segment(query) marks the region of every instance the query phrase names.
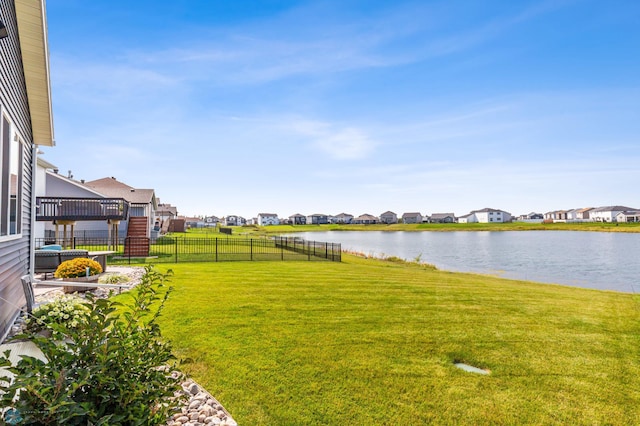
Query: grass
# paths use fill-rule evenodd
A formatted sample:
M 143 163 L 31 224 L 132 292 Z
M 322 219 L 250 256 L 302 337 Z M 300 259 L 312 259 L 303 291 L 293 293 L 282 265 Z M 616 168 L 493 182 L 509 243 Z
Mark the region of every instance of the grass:
M 366 259 L 345 255 L 343 262 L 265 262 L 172 264 L 174 289 L 160 321 L 164 336 L 174 342 L 178 356 L 187 360 L 183 369 L 221 401 L 240 424 L 262 425 L 387 424 L 640 424 L 640 300 L 634 295 L 507 280 L 488 276 L 445 272 L 410 263 Z M 457 360 L 492 371 L 489 377 L 466 372 L 452 366 Z
M 425 231 L 449 232 L 454 231 L 522 231 L 545 230 L 568 231 L 615 232 L 640 232 L 640 223 L 611 223 L 595 222 L 573 223 L 537 223 L 510 222 L 506 223 L 462 223 L 440 224 L 435 223 L 415 224 L 390 224 L 360 225 L 352 224 L 314 225 L 283 225 L 259 227 L 254 227 L 253 232 L 257 234 L 279 234 L 297 232 L 330 231 L 406 231 L 410 232 Z

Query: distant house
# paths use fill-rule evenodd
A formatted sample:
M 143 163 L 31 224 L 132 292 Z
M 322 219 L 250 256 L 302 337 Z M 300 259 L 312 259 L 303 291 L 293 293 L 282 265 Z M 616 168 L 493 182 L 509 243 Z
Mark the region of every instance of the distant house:
M 138 189 L 119 181 L 114 177 L 106 177 L 97 180 L 89 181 L 82 183 L 87 187 L 102 194 L 107 197 L 118 198 L 122 198 L 126 200 L 130 203 L 129 216 L 134 217 L 146 218 L 147 230 L 147 236 L 150 236 L 151 232 L 155 225 L 156 211 L 158 206 L 154 189 Z
M 187 227 L 188 228 L 203 228 L 205 225 L 204 219 L 199 217 L 183 217 L 184 220 Z
M 314 225 L 318 224 L 327 224 L 329 223 L 329 219 L 328 215 L 324 214 L 313 214 L 306 217 L 306 223 Z
M 545 219 L 544 218 L 544 214 L 541 213 L 531 212 L 530 213 L 521 215 L 516 218 L 520 221 L 541 220 Z
M 576 221 L 577 219 L 577 214 L 579 209 L 570 209 L 572 210 L 568 210 L 566 215 L 567 219 L 567 221 Z
M 624 211 L 626 212 L 621 212 L 616 215 L 615 220 L 617 222 L 640 222 L 640 211 Z
M 305 225 L 307 217 L 301 214 L 297 213 L 288 217 L 290 225 Z
M 567 219 L 567 211 L 565 210 L 554 210 L 556 211 L 551 211 L 544 214 L 544 219 L 550 221 L 548 220 L 555 221 L 566 221 Z
M 0 207 L 0 324 L 0 343 L 4 339 L 25 301 L 21 280 L 21 276 L 33 273 L 35 243 L 32 225 L 37 214 L 33 207 L 33 199 L 37 186 L 37 147 L 51 147 L 55 146 L 54 135 L 45 4 L 44 0 L 0 0 L 0 18 L 8 35 L 0 40 L 0 136 Z M 87 142 L 86 149 L 91 150 L 92 144 Z
M 206 216 L 204 219 L 205 227 L 216 227 L 220 220 L 217 216 Z
M 412 212 L 408 213 L 404 213 L 402 216 L 402 222 L 406 224 L 411 224 L 422 223 L 423 218 L 421 214 L 418 212 Z
M 352 223 L 355 224 L 375 224 L 379 222 L 379 218 L 369 214 L 363 214 L 353 219 Z
M 454 213 L 433 213 L 430 218 L 430 222 L 433 223 L 455 223 L 456 221 L 456 217 Z
M 169 223 L 178 216 L 178 208 L 166 203 L 161 203 L 159 198 L 158 201 L 158 207 L 156 210 L 156 218 L 159 223 L 160 221 L 160 227 L 165 233 L 169 228 Z
M 257 223 L 259 226 L 278 225 L 280 224 L 277 214 L 269 213 L 259 213 L 257 217 Z
M 590 211 L 590 217 L 593 221 L 600 222 L 615 222 L 618 214 L 624 212 L 637 211 L 638 209 L 622 206 L 606 206 L 604 207 L 596 208 Z
M 57 167 L 49 167 L 43 172 L 44 182 L 44 192 L 41 196 L 51 198 L 104 199 L 109 197 L 85 185 L 81 181 L 77 181 L 71 178 L 58 173 Z M 95 238 L 103 238 L 108 236 L 110 225 L 107 220 L 83 220 L 74 222 L 74 231 L 75 235 L 83 235 Z M 57 219 L 44 222 L 40 221 L 38 222 L 43 229 L 43 234 L 38 236 L 40 238 L 49 237 L 61 238 L 61 235 L 54 235 L 61 220 Z M 127 225 L 127 221 L 123 220 L 119 225 L 119 232 L 121 237 L 126 236 Z
M 394 224 L 398 222 L 397 214 L 391 211 L 386 211 L 380 215 L 380 222 L 386 224 Z
M 345 213 L 341 213 L 335 216 L 335 223 L 342 224 L 349 224 L 353 222 L 354 216 L 350 214 Z
M 223 218 L 224 224 L 226 226 L 241 226 L 241 217 L 236 215 L 229 215 Z
M 510 222 L 512 219 L 511 214 L 505 211 L 489 208 L 485 208 L 480 210 L 475 210 L 467 215 L 459 217 L 458 220 L 459 223 L 499 223 Z
M 589 212 L 593 210 L 593 208 L 589 207 L 587 208 L 578 209 L 576 213 L 576 220 L 591 220 Z

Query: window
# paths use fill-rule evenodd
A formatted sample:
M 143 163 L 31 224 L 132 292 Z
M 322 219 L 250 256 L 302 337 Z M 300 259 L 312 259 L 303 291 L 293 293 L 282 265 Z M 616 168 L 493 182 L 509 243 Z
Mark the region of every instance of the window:
M 11 126 L 9 121 L 4 115 L 2 118 L 0 136 L 0 163 L 2 166 L 2 171 L 0 177 L 0 237 L 20 234 L 22 230 L 22 210 L 23 162 L 24 156 L 22 143 L 17 136 L 11 137 Z

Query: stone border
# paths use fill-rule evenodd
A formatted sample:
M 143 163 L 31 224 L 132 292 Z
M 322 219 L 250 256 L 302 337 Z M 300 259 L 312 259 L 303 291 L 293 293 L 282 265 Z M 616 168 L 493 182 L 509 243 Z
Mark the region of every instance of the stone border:
M 182 385 L 183 391 L 176 394 L 179 397 L 181 393 L 188 396 L 188 401 L 179 413 L 174 414 L 171 419 L 167 422 L 167 426 L 203 426 L 207 425 L 226 426 L 237 426 L 237 423 L 214 397 L 192 379 L 187 379 Z

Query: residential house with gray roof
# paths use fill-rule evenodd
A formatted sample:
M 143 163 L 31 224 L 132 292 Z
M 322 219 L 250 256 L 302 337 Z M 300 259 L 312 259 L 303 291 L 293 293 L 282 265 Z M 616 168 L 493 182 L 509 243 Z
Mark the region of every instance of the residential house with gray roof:
M 429 217 L 429 222 L 434 223 L 455 223 L 456 221 L 456 217 L 454 213 L 434 213 Z
M 398 222 L 398 219 L 397 214 L 391 211 L 386 211 L 380 215 L 380 222 L 386 224 L 394 224 Z
M 616 222 L 616 217 L 619 213 L 631 211 L 635 211 L 639 210 L 634 208 L 623 206 L 605 206 L 603 207 L 596 208 L 590 211 L 590 217 L 593 221 L 600 222 Z
M 402 222 L 406 224 L 409 224 L 422 223 L 423 219 L 423 216 L 418 212 L 407 212 L 409 213 L 404 213 L 402 216 Z
M 511 214 L 505 211 L 497 209 L 487 208 L 479 210 L 475 210 L 471 212 L 467 215 L 459 217 L 458 220 L 459 223 L 499 223 L 510 222 L 512 218 Z
M 335 223 L 342 224 L 349 224 L 353 222 L 354 216 L 343 212 L 335 216 Z
M 353 219 L 352 223 L 355 224 L 375 224 L 379 222 L 379 218 L 376 217 L 370 214 L 363 214 Z

